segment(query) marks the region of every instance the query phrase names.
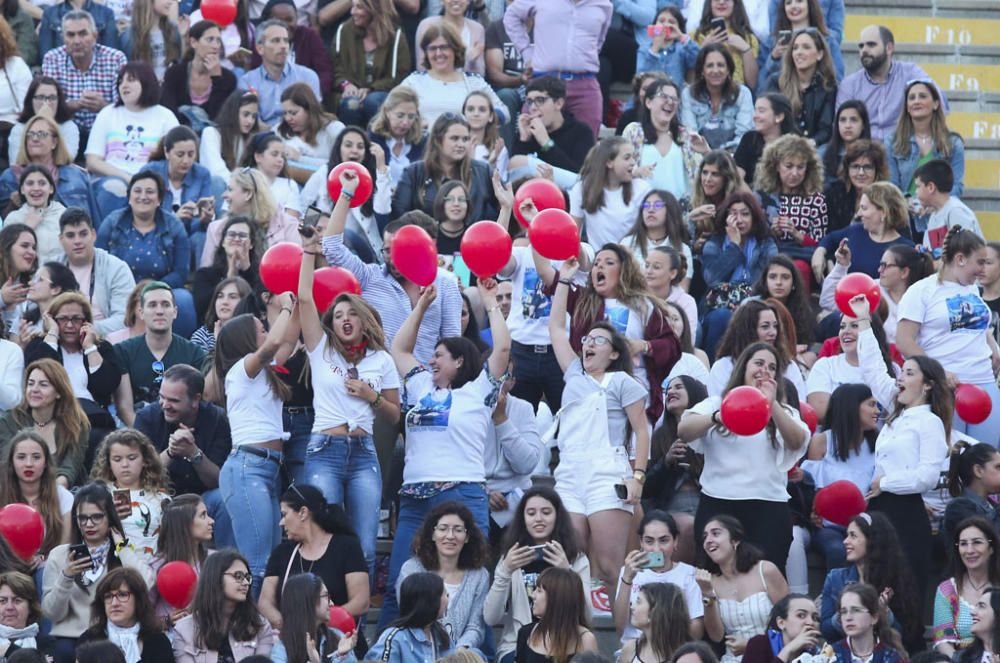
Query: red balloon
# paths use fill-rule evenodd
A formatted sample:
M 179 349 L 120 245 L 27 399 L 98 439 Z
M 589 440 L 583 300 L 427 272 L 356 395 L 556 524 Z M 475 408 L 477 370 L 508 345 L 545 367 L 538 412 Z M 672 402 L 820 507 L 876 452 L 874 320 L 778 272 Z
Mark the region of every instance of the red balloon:
M 462 257 L 471 272 L 481 279 L 493 276 L 502 270 L 509 260 L 512 252 L 512 240 L 509 234 L 503 227 L 492 221 L 484 220 L 474 224 L 467 229 L 461 241 L 460 249 Z
M 187 607 L 193 598 L 197 582 L 197 574 L 191 564 L 183 561 L 173 561 L 164 565 L 157 574 L 156 583 L 159 594 L 173 607 L 179 609 Z
M 428 286 L 433 283 L 436 277 L 438 267 L 436 243 L 421 227 L 414 225 L 408 225 L 399 230 L 393 237 L 390 252 L 392 262 L 401 275 L 420 286 Z
M 29 505 L 21 503 L 12 503 L 0 509 L 0 533 L 6 540 L 15 554 L 25 561 L 30 560 L 40 548 L 44 538 L 44 523 L 39 513 Z
M 237 13 L 237 4 L 236 0 L 203 0 L 200 6 L 202 17 L 206 20 L 213 21 L 223 28 L 231 24 L 235 20 Z
M 528 228 L 529 224 L 523 217 L 519 208 L 523 201 L 530 198 L 539 212 L 546 209 L 559 209 L 565 211 L 566 205 L 564 194 L 555 183 L 545 178 L 534 178 L 521 185 L 515 195 L 515 200 L 513 212 L 517 220 L 523 227 Z
M 350 207 L 354 208 L 362 205 L 371 197 L 374 187 L 370 172 L 360 163 L 347 161 L 339 164 L 331 170 L 328 176 L 327 188 L 331 200 L 335 205 L 340 196 L 342 187 L 340 181 L 340 176 L 347 170 L 351 170 L 358 174 L 358 185 L 350 202 Z
M 261 280 L 271 293 L 280 295 L 285 292 L 297 293 L 298 288 L 299 272 L 303 254 L 302 246 L 289 242 L 283 242 L 271 246 L 262 257 L 259 268 Z
M 846 480 L 840 480 L 832 483 L 817 492 L 814 499 L 814 511 L 823 518 L 844 527 L 848 526 L 851 520 L 866 509 L 866 503 L 863 495 L 855 484 Z
M 720 410 L 722 421 L 726 428 L 738 435 L 749 436 L 755 435 L 765 428 L 770 418 L 770 404 L 766 396 L 757 387 L 747 386 L 739 386 L 729 391 L 722 402 Z
M 313 288 L 313 298 L 317 308 L 321 315 L 325 312 L 339 295 L 345 292 L 361 296 L 361 286 L 354 274 L 344 268 L 333 266 L 335 267 L 326 267 L 316 270 Z
M 802 420 L 808 425 L 811 435 L 816 432 L 818 425 L 818 415 L 814 408 L 805 401 L 800 401 L 799 409 Z
M 564 210 L 552 208 L 541 212 L 535 217 L 528 231 L 529 240 L 531 244 L 540 255 L 551 260 L 565 260 L 578 255 L 580 248 L 580 232 L 573 218 Z
M 835 298 L 836 304 L 840 311 L 846 315 L 853 317 L 854 313 L 849 304 L 850 299 L 860 294 L 864 294 L 868 298 L 870 312 L 874 312 L 878 306 L 881 296 L 879 283 L 863 272 L 854 272 L 842 278 L 835 288 Z
M 351 634 L 356 628 L 356 622 L 353 616 L 341 606 L 331 605 L 329 613 L 329 626 L 338 631 L 343 636 Z
M 986 391 L 979 387 L 971 384 L 960 384 L 956 390 L 955 395 L 955 411 L 963 421 L 972 424 L 980 424 L 988 418 L 992 409 L 992 402 Z

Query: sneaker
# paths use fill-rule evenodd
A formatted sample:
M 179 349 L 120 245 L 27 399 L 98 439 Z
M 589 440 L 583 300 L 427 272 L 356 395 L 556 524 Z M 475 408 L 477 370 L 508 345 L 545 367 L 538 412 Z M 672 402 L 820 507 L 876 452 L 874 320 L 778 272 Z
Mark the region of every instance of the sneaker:
M 590 593 L 592 608 L 592 617 L 611 617 L 611 601 L 606 586 L 599 580 L 592 579 Z

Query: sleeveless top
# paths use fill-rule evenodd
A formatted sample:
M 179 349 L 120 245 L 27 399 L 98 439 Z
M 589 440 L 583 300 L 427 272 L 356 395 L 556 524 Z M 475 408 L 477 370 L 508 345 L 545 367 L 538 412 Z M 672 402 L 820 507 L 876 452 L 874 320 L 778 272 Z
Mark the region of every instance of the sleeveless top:
M 757 563 L 758 571 L 764 589 L 741 600 L 718 598 L 718 604 L 720 615 L 726 635 L 734 635 L 747 640 L 766 631 L 768 620 L 773 604 L 769 597 L 761 563 Z M 742 656 L 737 656 L 728 648 L 719 663 L 736 663 L 742 660 Z

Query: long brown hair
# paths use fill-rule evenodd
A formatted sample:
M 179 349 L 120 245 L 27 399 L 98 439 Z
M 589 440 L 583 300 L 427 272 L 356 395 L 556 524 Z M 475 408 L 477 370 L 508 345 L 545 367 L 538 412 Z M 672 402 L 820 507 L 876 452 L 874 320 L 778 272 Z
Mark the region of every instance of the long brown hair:
M 922 355 L 915 355 L 906 359 L 915 362 L 921 374 L 923 382 L 929 384 L 931 388 L 927 395 L 927 403 L 930 407 L 933 414 L 940 418 L 944 426 L 946 442 L 950 448 L 950 438 L 954 413 L 954 392 L 948 385 L 948 378 L 941 364 L 935 359 Z M 896 400 L 893 411 L 886 420 L 886 424 L 890 424 L 902 415 L 906 408 Z
M 39 496 L 34 506 L 41 516 L 45 527 L 45 533 L 39 554 L 47 554 L 56 546 L 62 543 L 64 522 L 61 511 L 53 458 L 46 442 L 34 430 L 22 430 L 13 437 L 9 444 L 4 459 L 3 480 L 0 484 L 0 506 L 16 503 L 27 503 L 15 471 L 13 460 L 18 446 L 25 441 L 35 442 L 42 450 L 44 465 L 40 478 Z
M 177 24 L 172 21 L 166 16 L 157 16 L 153 8 L 154 0 L 134 0 L 132 12 L 131 26 L 133 38 L 132 52 L 128 55 L 130 59 L 152 62 L 153 56 L 151 33 L 156 27 L 160 29 L 165 48 L 165 61 L 167 65 L 180 59 L 181 55 L 179 44 L 181 40 Z
M 196 632 L 195 645 L 215 652 L 220 649 L 224 640 L 230 637 L 239 642 L 246 642 L 255 638 L 263 627 L 263 619 L 249 593 L 246 600 L 238 603 L 229 618 L 225 613 L 225 598 L 223 589 L 226 571 L 236 562 L 244 563 L 249 573 L 250 565 L 246 558 L 234 549 L 226 549 L 208 557 L 203 564 L 191 608 Z
M 90 479 L 106 482 L 110 485 L 118 485 L 111 467 L 110 454 L 112 445 L 117 444 L 139 452 L 142 457 L 143 465 L 139 480 L 142 490 L 152 494 L 170 492 L 170 481 L 169 476 L 151 440 L 144 434 L 138 430 L 126 428 L 112 431 L 103 440 L 96 455 Z
M 793 48 L 796 41 L 804 35 L 809 37 L 813 42 L 816 48 L 822 55 L 816 66 L 815 75 L 819 76 L 822 88 L 828 90 L 835 89 L 837 85 L 837 78 L 832 62 L 831 54 L 824 36 L 815 28 L 808 28 L 795 32 L 782 60 L 781 70 L 779 76 L 778 87 L 791 104 L 793 117 L 798 117 L 802 109 L 803 101 L 798 76 L 793 58 Z
M 587 213 L 596 213 L 604 204 L 605 192 L 608 182 L 608 172 L 607 163 L 617 158 L 621 149 L 632 149 L 632 145 L 629 140 L 621 136 L 613 136 L 601 140 L 591 148 L 586 157 L 580 173 L 580 177 L 583 194 L 582 207 Z M 630 203 L 633 193 L 633 185 L 631 181 L 621 183 L 623 200 L 626 205 Z
M 690 640 L 689 627 L 690 619 L 686 601 L 683 593 L 678 586 L 671 583 L 652 582 L 642 586 L 640 590 L 649 605 L 650 635 L 649 642 L 658 660 L 665 661 L 670 659 L 679 647 Z M 646 640 L 643 634 L 636 644 L 636 655 L 640 654 L 642 647 Z
M 342 293 L 336 297 L 333 303 L 323 314 L 321 321 L 330 347 L 339 354 L 343 355 L 347 352 L 343 343 L 333 330 L 333 320 L 336 307 L 342 303 L 347 303 L 352 306 L 361 320 L 362 331 L 362 337 L 367 343 L 367 348 L 375 351 L 382 350 L 387 350 L 385 337 L 380 314 L 362 297 L 348 293 Z
M 645 316 L 651 306 L 656 306 L 648 292 L 644 275 L 638 263 L 632 254 L 619 244 L 608 243 L 601 247 L 595 255 L 608 251 L 614 253 L 621 266 L 617 289 L 614 296 L 623 305 L 632 310 Z M 604 305 L 604 297 L 598 294 L 588 276 L 587 286 L 581 291 L 572 314 L 573 318 L 591 321 L 596 321 L 598 312 Z
M 949 131 L 947 124 L 944 106 L 939 90 L 934 83 L 928 79 L 910 81 L 906 86 L 903 97 L 903 110 L 899 116 L 896 127 L 892 150 L 897 155 L 910 155 L 910 142 L 914 135 L 914 126 L 906 107 L 906 100 L 911 89 L 917 85 L 923 85 L 928 89 L 931 96 L 938 105 L 931 118 L 930 128 L 934 143 L 934 149 L 940 157 L 949 158 L 952 153 L 951 136 L 959 136 Z
M 844 595 L 849 594 L 855 594 L 861 603 L 877 621 L 873 628 L 876 642 L 880 642 L 896 650 L 901 654 L 902 660 L 906 660 L 906 653 L 899 634 L 892 626 L 887 610 L 880 599 L 880 592 L 873 586 L 863 582 L 855 582 L 847 585 L 842 591 L 837 600 L 837 608 L 841 608 L 841 602 Z
M 137 570 L 124 566 L 110 570 L 97 584 L 91 606 L 91 626 L 87 633 L 106 638 L 109 620 L 106 611 L 105 597 L 124 585 L 131 594 L 135 612 L 134 617 L 139 626 L 139 638 L 144 644 L 148 644 L 152 638 L 162 633 L 160 622 L 155 613 L 154 606 L 145 582 Z
M 57 397 L 53 411 L 53 422 L 55 426 L 55 439 L 56 451 L 54 455 L 56 464 L 61 464 L 67 456 L 77 452 L 80 445 L 80 438 L 90 432 L 90 423 L 75 396 L 66 371 L 62 364 L 52 359 L 45 358 L 34 361 L 24 370 L 23 393 L 27 391 L 27 382 L 33 371 L 40 370 L 56 391 Z M 15 423 L 24 428 L 29 428 L 35 425 L 27 399 L 23 398 L 12 412 Z
M 308 123 L 300 134 L 296 134 L 283 118 L 276 130 L 284 137 L 289 138 L 296 135 L 310 145 L 314 145 L 318 135 L 334 118 L 324 110 L 311 87 L 305 83 L 294 83 L 286 88 L 281 95 L 281 102 L 288 101 L 303 109 Z
M 186 494 L 176 497 L 164 506 L 157 544 L 158 555 L 164 562 L 181 561 L 187 562 L 197 567 L 205 560 L 208 552 L 203 542 L 196 541 L 191 535 L 191 527 L 200 505 L 204 504 L 201 496 L 194 494 Z
M 542 572 L 537 579 L 537 586 L 546 593 L 546 603 L 545 612 L 539 619 L 529 638 L 530 642 L 545 649 L 548 657 L 556 663 L 567 663 L 581 645 L 580 626 L 589 630 L 589 609 L 579 576 L 574 570 L 552 567 Z
M 418 194 L 421 206 L 424 206 L 426 183 L 431 182 L 440 186 L 445 180 L 454 179 L 463 182 L 467 187 L 471 187 L 473 157 L 472 150 L 468 150 L 463 160 L 455 164 L 449 169 L 444 162 L 442 144 L 445 135 L 450 127 L 457 124 L 461 124 L 471 131 L 467 122 L 463 116 L 451 113 L 447 113 L 438 117 L 432 126 L 424 157 L 425 173 L 425 180 L 418 189 Z
M 356 4 L 368 12 L 371 18 L 368 27 L 364 30 L 364 34 L 372 37 L 378 46 L 385 46 L 393 36 L 398 28 L 400 20 L 399 15 L 395 7 L 395 3 L 390 0 L 357 0 Z
M 225 379 L 228 372 L 236 363 L 256 351 L 257 345 L 255 318 L 251 313 L 234 316 L 222 329 L 216 341 L 212 370 L 215 374 L 215 381 L 221 404 L 225 404 L 226 397 L 225 388 Z M 261 369 L 265 371 L 268 384 L 275 397 L 285 402 L 291 395 L 291 387 L 278 378 L 273 365 L 269 364 Z

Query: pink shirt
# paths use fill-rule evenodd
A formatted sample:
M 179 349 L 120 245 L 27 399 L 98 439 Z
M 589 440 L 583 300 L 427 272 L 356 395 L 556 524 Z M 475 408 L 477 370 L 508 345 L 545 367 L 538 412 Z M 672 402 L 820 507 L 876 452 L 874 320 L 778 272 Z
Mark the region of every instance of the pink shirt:
M 612 4 L 610 0 L 517 0 L 506 9 L 504 17 L 504 26 L 511 40 L 522 55 L 526 66 L 530 63 L 535 72 L 558 72 L 597 73 L 599 69 L 599 54 L 612 18 Z M 535 18 L 534 29 L 532 45 L 526 26 L 527 20 L 533 14 Z

